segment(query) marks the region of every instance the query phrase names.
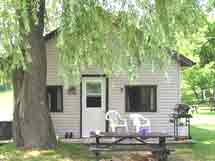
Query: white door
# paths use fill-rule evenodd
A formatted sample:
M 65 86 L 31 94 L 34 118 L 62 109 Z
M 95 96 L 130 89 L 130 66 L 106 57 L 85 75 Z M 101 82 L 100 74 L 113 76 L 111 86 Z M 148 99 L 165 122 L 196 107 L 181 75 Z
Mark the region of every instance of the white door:
M 82 137 L 89 137 L 90 132 L 99 130 L 100 131 L 105 131 L 105 123 L 106 103 L 106 81 L 105 77 L 84 77 L 82 80 Z

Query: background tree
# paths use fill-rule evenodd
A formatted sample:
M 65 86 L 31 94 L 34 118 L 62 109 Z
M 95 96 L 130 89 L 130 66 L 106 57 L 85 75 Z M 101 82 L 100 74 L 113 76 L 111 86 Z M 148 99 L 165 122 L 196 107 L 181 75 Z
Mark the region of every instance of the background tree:
M 194 45 L 191 45 L 190 51 L 187 52 L 189 56 L 195 58 L 197 65 L 194 67 L 190 69 L 185 70 L 184 73 L 184 88 L 183 92 L 184 94 L 183 99 L 184 101 L 189 103 L 198 102 L 207 102 L 215 96 L 215 24 L 213 19 L 208 16 L 207 18 L 207 22 L 203 27 L 203 29 L 201 29 L 201 34 L 197 34 L 196 36 L 192 38 L 193 43 L 189 43 Z M 203 98 L 205 94 L 207 98 L 205 101 Z M 193 96 L 189 91 L 191 90 L 194 95 Z
M 184 101 L 188 103 L 199 103 L 209 101 L 209 98 L 213 97 L 213 89 L 215 81 L 215 73 L 213 69 L 210 67 L 212 66 L 208 64 L 203 68 L 198 65 L 197 65 L 190 69 L 187 69 L 185 73 L 184 71 L 184 76 L 185 84 L 187 84 L 189 88 L 187 89 L 191 89 L 191 90 L 195 97 L 193 98 L 196 98 L 191 100 L 188 98 L 184 98 Z
M 207 27 L 207 29 L 205 33 L 205 37 L 206 41 L 202 43 L 202 44 L 198 50 L 195 52 L 199 55 L 200 61 L 200 66 L 205 69 L 206 69 L 206 72 L 210 71 L 208 76 L 210 80 L 211 83 L 208 83 L 209 87 L 208 88 L 213 90 L 213 95 L 210 96 L 213 97 L 213 101 L 215 102 L 215 22 L 213 21 L 209 21 Z
M 124 71 L 128 73 L 130 78 L 134 78 L 137 69 L 143 62 L 151 63 L 152 67 L 156 69 L 167 67 L 171 54 L 170 50 L 177 49 L 177 37 L 181 35 L 186 37 L 193 33 L 197 32 L 199 27 L 204 23 L 204 14 L 202 13 L 200 4 L 198 0 L 183 1 L 173 0 L 116 0 L 118 1 L 106 0 L 101 1 L 95 0 L 77 0 L 73 1 L 67 0 L 63 0 L 63 8 L 60 0 L 52 0 L 63 14 L 60 17 L 58 47 L 59 47 L 60 73 L 66 83 L 73 83 L 80 79 L 80 71 L 91 65 L 101 68 L 107 74 L 111 74 L 115 71 Z M 48 148 L 56 146 L 56 141 L 54 132 L 47 105 L 46 94 L 46 53 L 44 37 L 44 30 L 45 0 L 5 0 L 0 2 L 0 33 L 1 37 L 0 62 L 0 70 L 1 78 L 12 78 L 14 93 L 15 106 L 14 111 L 14 136 L 17 146 L 32 148 Z M 49 14 L 51 7 L 47 10 L 47 15 Z

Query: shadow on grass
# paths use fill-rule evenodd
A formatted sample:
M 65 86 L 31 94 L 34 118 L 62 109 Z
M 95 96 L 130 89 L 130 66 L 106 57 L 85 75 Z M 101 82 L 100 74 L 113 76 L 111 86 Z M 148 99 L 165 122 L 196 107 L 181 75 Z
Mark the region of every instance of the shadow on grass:
M 60 158 L 70 158 L 72 160 L 82 160 L 84 161 L 91 160 L 95 159 L 95 155 L 91 152 L 89 150 L 87 146 L 86 145 L 76 144 L 71 144 L 59 143 L 57 149 L 55 150 L 57 154 L 58 154 L 62 157 Z
M 15 145 L 13 144 L 7 144 L 0 146 L 0 161 L 88 161 L 95 160 L 95 156 L 90 152 L 88 151 L 88 147 L 83 145 L 77 144 L 69 144 L 59 143 L 56 149 L 50 150 L 44 150 L 36 151 L 38 150 L 30 151 L 31 150 L 26 151 L 17 149 Z
M 191 129 L 193 140 L 194 140 L 198 143 L 190 145 L 177 145 L 176 148 L 176 156 L 180 156 L 179 157 L 184 155 L 191 158 L 187 158 L 188 160 L 197 161 L 215 161 L 215 129 L 208 130 L 208 129 L 192 126 L 192 131 Z M 202 126 L 204 126 L 203 124 Z M 214 124 L 213 126 L 215 126 Z

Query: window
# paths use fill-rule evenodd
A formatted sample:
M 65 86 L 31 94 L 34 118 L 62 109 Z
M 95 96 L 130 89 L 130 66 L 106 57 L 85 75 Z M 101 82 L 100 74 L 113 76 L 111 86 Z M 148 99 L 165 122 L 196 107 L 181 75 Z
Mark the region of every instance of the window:
M 47 93 L 48 105 L 50 112 L 63 112 L 63 91 L 62 86 L 48 86 L 47 89 Z
M 90 81 L 86 83 L 86 96 L 87 108 L 94 108 L 101 107 L 101 98 L 102 100 L 101 95 L 102 91 L 101 86 L 101 82 L 91 81 L 90 83 Z
M 125 97 L 126 105 L 126 112 L 156 112 L 157 104 L 156 98 L 157 92 L 157 87 L 155 86 L 126 86 L 125 90 L 126 98 Z

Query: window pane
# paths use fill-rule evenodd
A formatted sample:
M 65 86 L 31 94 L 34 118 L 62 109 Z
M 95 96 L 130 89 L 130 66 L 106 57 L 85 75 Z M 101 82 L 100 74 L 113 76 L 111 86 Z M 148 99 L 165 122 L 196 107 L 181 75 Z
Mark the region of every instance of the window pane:
M 129 112 L 152 112 L 156 111 L 156 86 L 127 86 L 126 89 L 126 111 Z
M 62 112 L 63 110 L 63 99 L 62 101 L 63 95 L 62 90 L 62 86 L 48 86 L 47 89 L 47 93 L 48 105 L 50 112 Z
M 155 111 L 156 110 L 155 107 L 155 88 L 151 88 L 150 91 L 151 89 L 150 94 L 150 111 Z
M 61 88 L 57 88 L 57 112 L 61 112 L 62 110 L 62 89 Z
M 101 96 L 87 96 L 87 107 L 90 108 L 91 106 L 91 108 L 95 107 L 99 107 L 100 109 L 101 105 Z
M 86 86 L 87 94 L 88 95 L 101 95 L 101 83 L 99 82 L 87 82 Z
M 101 86 L 101 82 L 95 82 L 91 81 L 93 82 L 87 82 L 86 85 L 86 97 L 87 107 L 101 107 L 101 98 L 102 100 L 101 95 L 102 91 Z

